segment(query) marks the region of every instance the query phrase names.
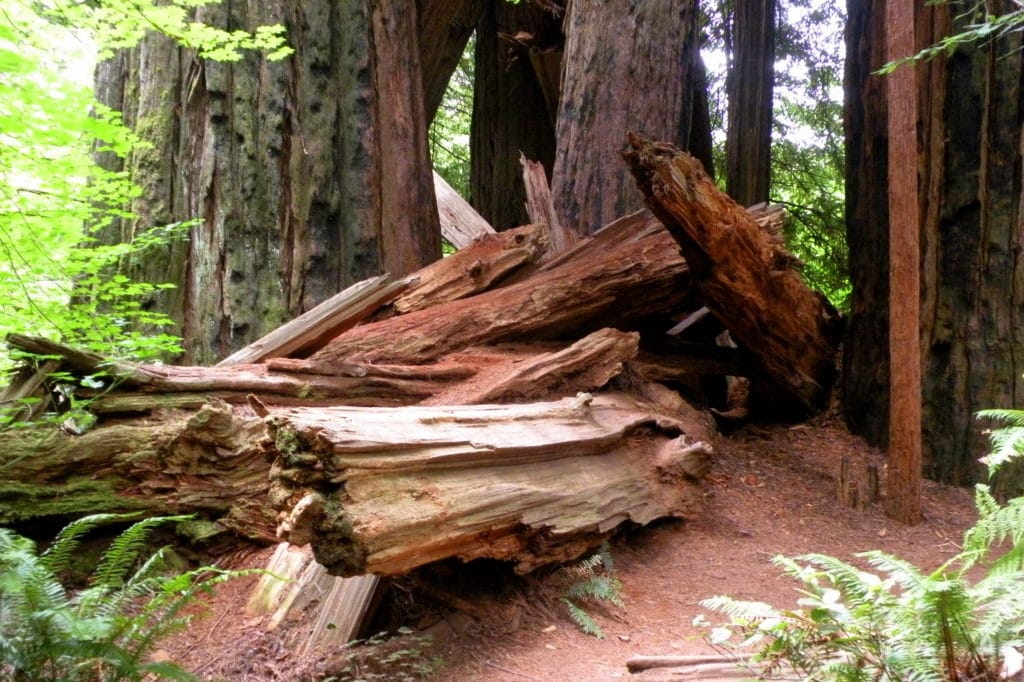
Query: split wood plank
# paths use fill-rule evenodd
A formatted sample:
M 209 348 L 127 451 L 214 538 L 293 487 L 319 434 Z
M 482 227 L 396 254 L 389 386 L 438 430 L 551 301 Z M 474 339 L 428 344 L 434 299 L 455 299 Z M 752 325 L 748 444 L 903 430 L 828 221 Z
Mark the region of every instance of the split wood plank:
M 483 235 L 455 253 L 432 264 L 414 274 L 420 281 L 394 300 L 392 307 L 399 315 L 472 295 L 491 289 L 521 267 L 539 262 L 549 248 L 547 229 L 540 225 L 527 225 L 499 233 Z
M 384 274 L 355 284 L 219 362 L 217 366 L 226 366 L 257 363 L 267 358 L 309 354 L 323 346 L 328 340 L 354 326 L 407 289 L 418 280 L 412 275 L 392 282 L 389 275 Z
M 531 222 L 546 225 L 550 242 L 550 248 L 547 255 L 548 259 L 569 250 L 582 239 L 571 227 L 562 225 L 555 210 L 547 177 L 543 165 L 539 162 L 527 159 L 524 154 L 519 154 L 526 197 L 525 207 Z
M 485 235 L 495 233 L 495 229 L 434 170 L 433 175 L 434 186 L 438 207 L 442 237 L 458 249 L 462 249 L 468 246 L 476 239 Z
M 571 395 L 581 391 L 591 391 L 601 388 L 622 371 L 624 363 L 636 357 L 639 345 L 640 335 L 635 332 L 628 333 L 606 328 L 589 335 L 560 351 L 538 355 L 520 364 L 505 376 L 496 380 L 493 386 L 480 395 L 468 399 L 466 403 L 506 402 L 514 400 L 523 401 L 551 395 L 561 387 L 564 395 Z

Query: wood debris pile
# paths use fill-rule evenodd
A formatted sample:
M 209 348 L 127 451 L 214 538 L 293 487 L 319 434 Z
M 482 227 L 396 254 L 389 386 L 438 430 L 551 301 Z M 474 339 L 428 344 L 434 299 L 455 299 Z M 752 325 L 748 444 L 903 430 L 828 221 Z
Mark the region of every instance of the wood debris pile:
M 483 234 L 454 254 L 398 282 L 381 277 L 358 284 L 212 368 L 123 364 L 37 339 L 11 337 L 9 345 L 48 357 L 43 366 L 21 369 L 1 399 L 10 403 L 38 393 L 54 370 L 80 377 L 103 373 L 105 387 L 75 386 L 75 400 L 87 399 L 95 424 L 0 433 L 1 522 L 95 511 L 197 512 L 210 521 L 210 532 L 226 530 L 250 538 L 312 544 L 317 561 L 335 575 L 397 574 L 446 557 L 510 559 L 521 571 L 577 557 L 598 544 L 623 522 L 643 524 L 660 517 L 694 518 L 701 513 L 699 481 L 712 467 L 712 423 L 688 400 L 713 404 L 723 399 L 724 375 L 750 377 L 752 398 L 803 416 L 825 405 L 833 378 L 838 318 L 822 297 L 806 288 L 779 239 L 780 212 L 743 209 L 719 192 L 690 156 L 633 136 L 626 159 L 652 209 L 621 218 L 587 239 L 556 223 L 540 166 L 525 164 L 532 224 L 499 234 Z M 448 207 L 448 223 L 480 225 Z M 738 348 L 714 343 L 726 329 Z

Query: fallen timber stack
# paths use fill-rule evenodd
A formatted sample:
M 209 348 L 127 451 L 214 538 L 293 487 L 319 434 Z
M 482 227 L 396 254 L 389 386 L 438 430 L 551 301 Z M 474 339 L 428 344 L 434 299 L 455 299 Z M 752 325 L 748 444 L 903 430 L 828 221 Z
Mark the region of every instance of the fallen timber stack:
M 707 416 L 680 397 L 675 388 L 698 386 L 695 375 L 741 370 L 774 387 L 800 415 L 822 406 L 833 378 L 834 312 L 799 280 L 771 228 L 779 213 L 745 211 L 720 194 L 684 153 L 633 138 L 629 163 L 653 210 L 624 217 L 585 240 L 538 224 L 478 238 L 456 254 L 394 284 L 382 280 L 349 296 L 343 294 L 213 368 L 118 363 L 38 339 L 12 336 L 8 345 L 47 357 L 48 371 L 93 379 L 73 388 L 96 422 L 67 419 L 59 430 L 40 427 L 0 432 L 0 523 L 97 511 L 197 512 L 215 529 L 264 542 L 277 538 L 312 545 L 318 561 L 336 575 L 397 574 L 446 557 L 508 559 L 521 571 L 579 556 L 626 522 L 645 524 L 658 517 L 696 518 L 701 512 L 699 482 L 711 466 L 713 434 Z M 35 372 L 21 369 L 0 399 L 16 406 L 48 383 Z M 740 345 L 733 358 L 709 353 L 706 341 L 725 328 Z M 663 343 L 666 332 L 705 307 L 711 322 L 692 323 L 674 343 Z

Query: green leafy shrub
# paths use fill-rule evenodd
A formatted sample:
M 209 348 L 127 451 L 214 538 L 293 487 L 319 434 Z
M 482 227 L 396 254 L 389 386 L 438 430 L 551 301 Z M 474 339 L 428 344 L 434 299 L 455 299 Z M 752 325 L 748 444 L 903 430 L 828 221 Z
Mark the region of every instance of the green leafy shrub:
M 121 533 L 102 556 L 84 590 L 68 591 L 59 577 L 70 568 L 84 536 L 98 526 L 137 517 L 130 514 L 96 514 L 74 521 L 62 530 L 49 548 L 40 554 L 34 542 L 7 529 L 0 529 L 0 678 L 17 682 L 60 682 L 158 679 L 191 680 L 195 678 L 173 663 L 147 661 L 159 640 L 185 627 L 190 619 L 182 610 L 216 584 L 249 571 L 228 571 L 207 567 L 177 574 L 167 572 L 173 553 L 166 547 L 144 557 L 148 535 L 157 526 L 192 518 L 187 516 L 156 517 L 138 521 Z
M 619 607 L 624 607 L 621 597 L 622 585 L 616 574 L 613 559 L 607 542 L 604 542 L 594 554 L 575 565 L 563 567 L 560 571 L 561 578 L 566 584 L 561 600 L 565 605 L 571 618 L 584 633 L 601 639 L 605 636 L 601 628 L 589 613 L 581 606 L 581 602 L 607 602 Z
M 928 574 L 906 561 L 876 550 L 858 555 L 872 568 L 868 571 L 830 556 L 815 554 L 794 558 L 777 557 L 774 561 L 800 583 L 802 596 L 796 609 L 779 609 L 765 603 L 740 601 L 721 596 L 704 601 L 701 605 L 729 616 L 730 623 L 711 629 L 711 644 L 758 648 L 755 658 L 768 674 L 794 672 L 809 680 L 856 682 L 872 680 L 921 681 L 1000 680 L 1005 655 L 1024 644 L 1024 498 L 1019 497 L 1001 505 L 984 484 L 975 488 L 979 520 L 966 532 L 962 552 L 936 570 Z M 1000 419 L 1009 425 L 993 433 L 993 453 L 985 459 L 991 473 L 1024 451 L 1024 412 L 988 411 L 981 416 Z

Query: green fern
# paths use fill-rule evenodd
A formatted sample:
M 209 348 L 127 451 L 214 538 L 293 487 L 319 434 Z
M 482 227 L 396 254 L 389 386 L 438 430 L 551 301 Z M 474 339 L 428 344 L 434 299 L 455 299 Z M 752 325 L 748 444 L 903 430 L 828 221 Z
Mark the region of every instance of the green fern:
M 89 586 L 75 593 L 65 589 L 57 576 L 69 567 L 83 535 L 101 525 L 135 519 L 138 515 L 98 514 L 74 521 L 63 529 L 48 550 L 39 555 L 33 542 L 6 529 L 0 529 L 0 678 L 18 682 L 37 681 L 88 682 L 153 679 L 190 680 L 196 679 L 175 664 L 145 660 L 160 639 L 186 626 L 189 618 L 182 616 L 182 609 L 215 584 L 252 571 L 232 572 L 206 567 L 176 575 L 168 572 L 171 554 L 166 547 L 143 558 L 148 534 L 159 525 L 191 518 L 178 516 L 144 519 L 133 524 L 115 539 L 98 563 Z
M 868 571 L 826 555 L 814 554 L 796 558 L 775 558 L 786 574 L 800 582 L 801 597 L 795 610 L 778 609 L 766 604 L 718 597 L 701 602 L 704 607 L 724 614 L 730 622 L 712 628 L 709 640 L 716 646 L 757 647 L 757 657 L 769 675 L 791 670 L 811 680 L 851 682 L 874 680 L 937 682 L 997 679 L 1004 647 L 1024 647 L 1024 496 L 1000 505 L 987 486 L 978 486 L 975 499 L 980 519 L 966 532 L 962 553 L 931 573 L 924 573 L 908 561 L 875 550 L 858 556 L 872 568 Z M 1006 425 L 992 432 L 992 454 L 985 459 L 991 475 L 1008 462 L 1024 456 L 1024 411 L 992 410 L 980 414 Z M 701 616 L 700 624 L 711 625 Z
M 607 542 L 604 542 L 594 554 L 571 566 L 562 567 L 559 572 L 565 587 L 561 599 L 566 606 L 571 618 L 584 633 L 601 639 L 605 636 L 601 628 L 593 618 L 579 603 L 589 601 L 610 603 L 623 609 L 624 603 L 621 598 L 622 585 L 616 574 L 613 559 Z

